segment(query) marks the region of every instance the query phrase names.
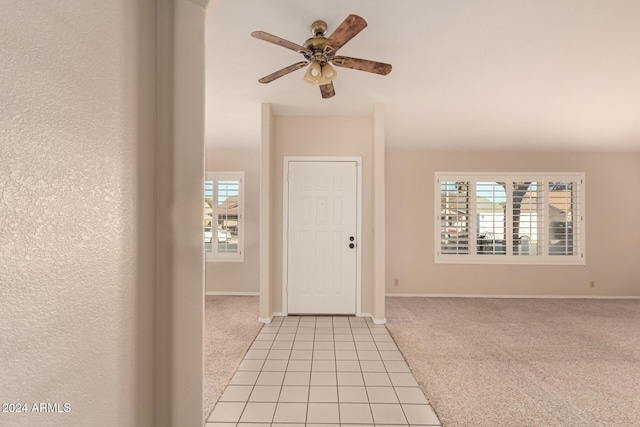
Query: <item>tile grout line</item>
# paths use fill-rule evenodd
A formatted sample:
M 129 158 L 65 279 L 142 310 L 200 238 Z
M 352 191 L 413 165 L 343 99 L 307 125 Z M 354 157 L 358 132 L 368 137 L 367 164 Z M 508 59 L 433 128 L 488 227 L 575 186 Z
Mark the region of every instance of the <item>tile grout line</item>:
M 238 421 L 239 424 L 250 402 L 251 396 L 256 389 L 258 380 L 260 377 L 263 371 L 268 359 L 267 359 L 269 354 L 273 348 L 274 343 L 277 336 L 282 326 L 282 322 L 279 322 L 279 325 L 275 334 L 275 336 L 270 345 L 266 356 L 261 365 L 259 373 L 252 387 L 252 390 L 248 397 L 243 410 Z
M 375 426 L 375 420 L 374 418 L 370 395 L 369 396 L 369 391 L 364 380 L 364 374 L 363 370 L 362 365 L 359 360 L 359 362 L 361 372 L 363 379 L 363 384 L 365 389 L 365 393 L 367 397 L 367 403 L 371 416 L 372 422 Z M 360 357 L 358 353 L 356 347 L 356 353 L 359 359 L 361 358 Z M 370 333 L 370 329 L 368 324 L 367 323 L 367 327 Z M 376 348 L 377 350 L 377 345 Z
M 402 357 L 402 361 L 407 365 L 408 371 L 412 378 L 416 381 L 417 387 L 416 387 L 425 398 L 427 402 L 426 406 L 427 406 L 433 410 L 431 404 L 426 398 L 426 396 L 424 392 L 421 388 L 415 376 L 404 355 L 400 350 L 400 348 L 395 341 L 385 324 L 385 329 L 391 338 L 398 351 Z M 396 390 L 396 386 L 392 382 L 393 390 L 397 398 L 406 420 L 408 425 L 410 425 L 407 415 L 405 411 L 404 405 L 398 395 Z M 438 424 L 433 427 L 442 427 L 442 423 L 436 413 Z M 385 367 L 385 371 L 389 374 L 387 366 L 383 361 L 383 366 Z M 422 406 L 422 404 L 414 404 L 418 406 Z M 413 404 L 405 404 L 407 405 L 415 405 Z M 377 341 L 376 346 L 377 348 Z
M 280 403 L 280 397 L 282 393 L 282 389 L 284 388 L 284 384 L 287 372 L 288 372 L 288 366 L 293 348 L 293 343 L 289 354 L 283 375 L 282 382 L 280 385 L 280 390 L 278 394 L 278 398 L 276 399 L 274 411 L 271 420 L 270 425 L 274 423 L 276 415 L 278 411 L 278 407 Z M 299 323 L 299 319 L 296 325 L 296 332 L 294 335 L 294 343 L 295 341 L 295 336 L 297 333 Z M 277 334 L 274 340 L 274 343 L 277 338 Z
M 307 397 L 305 417 L 305 425 L 307 424 L 309 416 L 309 408 L 311 389 L 311 379 L 313 371 L 313 354 L 315 347 L 315 338 L 317 327 L 317 318 L 316 316 L 314 323 L 312 347 L 312 351 L 311 355 L 312 359 L 310 364 L 309 379 L 309 385 L 307 393 Z
M 381 364 L 384 372 L 395 397 L 402 412 L 404 420 L 404 424 L 398 424 L 398 426 L 403 425 L 408 426 L 409 422 L 405 408 L 398 394 L 398 388 L 403 388 L 402 382 L 396 387 L 393 382 L 389 368 L 383 359 L 381 354 L 380 343 L 390 342 L 388 341 L 379 341 L 375 339 L 376 336 L 389 335 L 396 349 L 395 352 L 400 350 L 390 334 L 386 326 L 384 326 L 385 334 L 374 334 L 371 323 L 365 321 L 363 325 L 355 325 L 355 322 L 351 322 L 351 317 L 346 317 L 348 323 L 336 322 L 334 316 L 330 316 L 330 322 L 318 322 L 318 317 L 314 317 L 313 326 L 314 324 L 311 345 L 311 355 L 309 369 L 309 379 L 306 403 L 305 421 L 302 423 L 307 424 L 309 420 L 309 410 L 311 403 L 311 396 L 312 388 L 311 379 L 313 375 L 315 364 L 321 360 L 315 358 L 315 353 L 318 349 L 316 340 L 319 333 L 317 328 L 326 328 L 331 327 L 331 331 L 333 350 L 333 369 L 336 386 L 336 398 L 338 414 L 338 423 L 330 422 L 326 424 L 339 425 L 342 423 L 342 414 L 340 410 L 342 404 L 348 404 L 348 402 L 343 402 L 339 392 L 340 386 L 339 377 L 337 348 L 336 343 L 337 335 L 336 327 L 345 328 L 348 324 L 350 333 L 351 340 L 356 357 L 357 364 L 364 389 L 371 418 L 373 425 L 377 424 L 373 415 L 371 396 L 364 377 L 365 371 L 358 350 L 357 343 L 364 343 L 368 341 L 362 340 L 362 336 L 366 335 L 371 338 L 371 341 Z M 268 359 L 270 353 L 276 346 L 280 350 L 281 345 L 275 345 L 279 334 L 284 333 L 290 333 L 289 329 L 285 330 L 281 328 L 293 328 L 293 322 L 279 322 L 273 338 L 268 345 L 267 353 L 262 360 L 262 363 L 256 379 L 251 387 L 251 391 L 244 402 L 238 401 L 245 404 L 235 424 L 236 426 L 242 422 L 240 421 L 248 409 L 249 400 L 256 389 L 258 380 L 262 373 L 272 371 L 265 371 L 268 360 L 280 360 L 278 359 Z M 301 327 L 310 328 L 310 323 L 306 322 L 302 323 L 301 320 L 305 317 L 298 317 L 295 323 L 295 331 L 287 359 L 284 365 L 283 377 L 279 385 L 280 389 L 276 398 L 274 412 L 271 418 L 271 422 L 264 422 L 265 426 L 276 423 L 276 416 L 279 404 L 284 402 L 280 401 L 283 391 L 285 380 L 287 373 L 294 371 L 289 371 L 292 360 L 292 354 L 298 334 L 303 332 L 307 333 L 309 331 L 300 331 Z M 365 332 L 357 335 L 361 337 L 361 341 L 356 341 L 355 329 L 364 329 L 366 326 L 366 332 L 362 330 L 358 332 Z M 426 404 L 418 403 L 413 404 L 408 402 L 408 406 L 421 406 L 432 407 L 427 400 Z M 415 376 L 409 367 L 408 373 L 415 381 Z M 379 372 L 377 367 L 372 366 L 372 373 Z M 400 352 L 402 357 L 401 361 L 408 366 L 403 354 Z M 421 389 L 418 384 L 417 388 L 423 396 L 425 394 Z M 345 361 L 348 361 L 350 356 L 345 355 Z M 325 350 L 327 346 L 323 345 L 321 349 Z M 368 345 L 363 345 L 364 348 L 371 347 Z M 282 366 L 277 366 L 273 369 L 278 369 Z M 441 422 L 440 424 L 428 424 L 442 426 Z M 243 359 L 243 363 L 246 360 L 252 360 L 254 359 Z M 228 384 L 224 391 L 231 385 L 232 384 Z M 396 360 L 390 359 L 391 363 Z M 405 373 L 402 369 L 400 374 Z M 411 388 L 415 388 L 412 386 L 405 386 Z M 287 345 L 282 345 L 282 347 L 287 347 Z M 358 403 L 354 400 L 353 404 Z M 271 334 L 271 331 L 265 332 Z M 374 384 L 370 387 L 376 387 Z M 284 422 L 290 424 L 293 422 Z M 352 371 L 344 371 L 348 373 Z M 236 369 L 236 374 L 239 372 Z M 377 402 L 380 403 L 387 403 L 385 402 Z M 351 366 L 357 366 L 355 364 Z M 259 423 L 263 423 L 261 420 Z M 359 328 L 355 326 L 360 326 Z
M 340 406 L 341 402 L 340 395 L 340 386 L 338 376 L 338 362 L 337 357 L 336 340 L 335 327 L 334 329 L 334 333 L 333 337 L 334 341 L 334 353 L 335 361 L 336 383 L 336 399 L 338 407 L 338 416 L 339 422 L 341 421 L 340 414 Z M 349 330 L 351 331 L 350 321 L 349 323 Z
M 233 378 L 239 371 L 239 366 L 237 367 L 230 381 L 224 388 L 218 399 L 214 402 L 213 406 L 206 419 L 204 423 L 207 423 L 209 418 L 211 417 L 216 407 L 220 402 L 220 398 L 224 395 L 228 388 L 232 385 L 231 382 Z M 264 324 L 258 333 L 247 350 L 244 354 L 242 359 L 240 365 L 246 360 L 246 354 L 249 352 L 256 341 L 258 336 L 263 332 Z M 238 419 L 238 423 L 241 416 L 245 409 L 251 395 L 255 387 L 255 381 L 247 399 L 244 406 L 239 418 Z M 270 351 L 271 345 L 269 349 Z M 262 371 L 262 365 L 261 368 Z
M 397 399 L 401 409 L 404 417 L 407 423 L 407 425 L 410 425 L 408 418 L 401 401 L 396 391 L 396 388 L 392 381 L 390 376 L 389 373 L 387 365 L 383 361 L 382 363 L 392 386 L 392 389 L 396 398 Z M 384 325 L 386 331 L 390 336 L 390 334 L 388 330 Z M 403 360 L 406 364 L 406 359 L 405 361 L 404 356 L 402 354 Z M 376 342 L 376 348 L 378 348 L 378 342 Z M 380 354 L 381 359 L 382 361 L 382 354 Z M 379 348 L 378 351 L 380 351 Z
M 288 369 L 291 359 L 291 355 L 293 351 L 293 346 L 295 342 L 295 338 L 297 334 L 299 327 L 299 319 L 296 327 L 296 331 L 293 338 L 292 344 L 287 361 L 285 368 L 282 382 L 278 396 L 276 401 L 276 405 L 272 419 L 271 424 L 275 423 L 275 417 L 278 411 L 279 406 L 281 402 L 280 403 L 280 398 L 282 395 L 283 390 L 285 385 L 284 385 L 287 375 L 289 371 Z

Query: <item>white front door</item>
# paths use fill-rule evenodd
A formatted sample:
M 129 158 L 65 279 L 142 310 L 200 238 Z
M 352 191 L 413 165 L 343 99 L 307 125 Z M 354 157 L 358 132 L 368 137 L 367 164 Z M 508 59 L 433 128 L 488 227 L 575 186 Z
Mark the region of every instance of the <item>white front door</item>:
M 288 228 L 287 249 L 287 290 L 288 312 L 294 314 L 356 314 L 358 230 L 357 211 L 358 170 L 356 161 L 290 161 L 288 172 L 288 207 L 287 224 Z

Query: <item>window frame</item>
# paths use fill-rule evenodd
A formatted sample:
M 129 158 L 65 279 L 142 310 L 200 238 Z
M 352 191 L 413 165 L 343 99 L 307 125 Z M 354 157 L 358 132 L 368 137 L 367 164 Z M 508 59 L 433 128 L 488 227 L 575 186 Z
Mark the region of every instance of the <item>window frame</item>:
M 213 203 L 212 210 L 212 218 L 211 222 L 212 232 L 212 247 L 211 251 L 206 251 L 206 242 L 202 241 L 205 246 L 205 262 L 244 262 L 244 240 L 245 228 L 244 223 L 245 175 L 244 171 L 207 171 L 205 174 L 205 192 L 206 190 L 206 182 L 210 180 L 213 184 L 213 192 L 212 197 L 215 202 L 219 190 L 218 183 L 224 180 L 237 180 L 239 183 L 238 190 L 238 194 L 237 243 L 237 252 L 231 253 L 218 252 L 217 228 L 219 212 L 217 203 Z M 217 232 L 213 232 L 214 227 Z
M 584 172 L 470 172 L 435 172 L 434 187 L 434 258 L 436 264 L 480 264 L 551 265 L 586 265 L 586 223 L 585 176 Z M 511 233 L 513 225 L 513 191 L 506 191 L 506 212 L 504 238 L 505 253 L 497 254 L 478 254 L 478 227 L 476 182 L 507 182 L 507 188 L 513 189 L 513 183 L 522 182 L 540 182 L 544 189 L 543 200 L 544 214 L 539 227 L 545 230 L 543 253 L 528 255 L 514 254 Z M 468 206 L 467 210 L 468 224 L 468 254 L 442 254 L 442 199 L 441 182 L 468 182 L 471 189 L 468 193 Z M 572 254 L 564 255 L 550 254 L 548 241 L 549 227 L 553 221 L 548 212 L 551 198 L 548 189 L 550 182 L 575 182 L 578 186 L 576 193 L 578 204 L 572 211 L 573 235 L 577 240 Z

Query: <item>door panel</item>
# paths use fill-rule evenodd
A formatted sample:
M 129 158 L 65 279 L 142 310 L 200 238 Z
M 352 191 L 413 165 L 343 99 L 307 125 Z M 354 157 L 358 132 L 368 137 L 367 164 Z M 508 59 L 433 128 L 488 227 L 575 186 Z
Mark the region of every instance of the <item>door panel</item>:
M 287 297 L 289 313 L 344 314 L 354 314 L 356 310 L 357 256 L 357 162 L 289 162 L 288 200 Z

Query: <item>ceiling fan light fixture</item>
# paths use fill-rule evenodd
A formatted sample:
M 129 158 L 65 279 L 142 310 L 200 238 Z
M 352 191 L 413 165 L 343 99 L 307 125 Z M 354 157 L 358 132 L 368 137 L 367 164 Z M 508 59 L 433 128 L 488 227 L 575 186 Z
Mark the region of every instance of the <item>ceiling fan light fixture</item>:
M 311 84 L 316 85 L 320 84 L 320 80 L 322 79 L 322 70 L 321 65 L 319 61 L 313 61 L 307 69 L 303 78 L 304 81 Z
M 315 85 L 324 85 L 330 83 L 334 80 L 337 75 L 336 70 L 328 63 L 315 60 L 309 66 L 303 78 L 305 82 Z
M 322 65 L 321 69 L 321 73 L 322 77 L 330 82 L 334 80 L 337 75 L 337 73 L 333 66 L 329 63 L 327 62 Z
M 309 67 L 310 74 L 315 78 L 319 78 L 321 76 L 322 72 L 320 63 L 318 61 L 314 61 Z

